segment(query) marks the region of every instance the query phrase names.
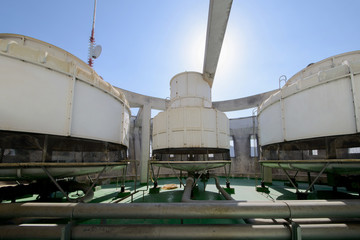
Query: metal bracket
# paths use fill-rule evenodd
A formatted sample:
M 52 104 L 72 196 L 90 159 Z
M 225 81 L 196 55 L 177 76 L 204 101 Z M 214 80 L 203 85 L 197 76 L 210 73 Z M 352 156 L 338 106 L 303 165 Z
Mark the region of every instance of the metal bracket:
M 203 173 L 207 171 L 207 169 L 203 170 L 205 171 L 200 172 L 198 177 L 196 179 L 193 184 L 193 187 L 196 186 L 196 185 L 200 179 L 203 174 Z
M 226 177 L 226 183 L 227 185 L 229 184 L 230 186 L 230 179 L 229 181 L 231 170 L 231 163 L 224 165 L 224 169 Z M 228 172 L 226 168 L 226 167 L 228 164 Z
M 304 193 L 305 194 L 309 193 L 308 192 L 313 186 L 317 181 L 321 175 L 329 165 L 330 163 L 331 162 L 326 162 L 326 163 L 322 169 L 318 174 L 316 177 L 311 183 Z M 278 164 L 279 168 L 281 168 L 283 170 L 286 175 L 288 179 L 292 185 L 296 190 L 297 193 L 301 193 L 296 185 L 292 180 L 290 176 L 287 171 L 283 168 L 281 166 L 279 162 Z M 298 172 L 297 172 L 295 176 L 296 176 Z
M 78 200 L 74 200 L 70 199 L 68 195 L 58 183 L 50 173 L 45 167 L 42 167 L 43 170 L 54 184 L 59 189 L 69 202 L 78 202 Z M 99 178 L 103 173 L 105 170 L 107 166 L 105 166 L 102 171 L 98 174 L 97 179 L 93 182 L 91 186 L 86 192 L 83 197 L 82 197 L 79 199 L 83 199 L 87 197 L 92 190 L 96 183 L 97 184 L 99 180 Z
M 85 198 L 92 190 L 95 185 L 96 184 L 97 184 L 101 175 L 102 175 L 106 168 L 106 166 L 105 166 L 102 171 L 98 174 L 97 179 L 93 182 L 91 186 L 85 194 L 83 198 Z
M 154 178 L 154 188 L 158 187 L 157 186 L 157 184 L 159 176 L 160 171 L 160 167 L 158 167 L 157 172 L 155 175 L 155 171 L 152 163 L 150 163 L 150 167 L 151 169 L 152 175 Z
M 122 169 L 122 179 L 121 192 L 125 192 L 125 185 L 126 179 L 127 165 Z
M 51 180 L 62 193 L 65 197 L 66 195 L 66 199 L 70 202 L 71 202 L 71 199 L 69 197 L 57 182 L 50 173 L 45 167 L 42 167 L 43 170 Z
M 326 164 L 319 173 L 309 186 L 306 191 L 305 193 L 307 193 L 313 186 L 320 176 L 328 166 L 330 163 L 331 162 L 327 162 Z
M 283 224 L 288 227 L 290 231 L 291 235 L 291 240 L 302 240 L 302 233 L 300 225 L 298 223 L 294 222 L 290 219 L 285 219 L 287 222 Z
M 170 167 L 174 174 L 178 179 L 180 183 L 181 186 L 181 183 L 184 187 L 185 186 L 181 179 L 178 175 L 179 174 L 176 174 L 175 170 L 173 168 L 170 163 L 168 163 L 169 167 Z
M 298 192 L 299 192 L 298 188 L 294 182 L 292 180 L 290 176 L 287 171 L 283 168 L 281 166 L 279 162 L 278 164 L 279 168 L 281 168 L 287 177 L 291 184 L 296 190 Z M 296 172 L 296 174 L 295 177 L 297 174 Z

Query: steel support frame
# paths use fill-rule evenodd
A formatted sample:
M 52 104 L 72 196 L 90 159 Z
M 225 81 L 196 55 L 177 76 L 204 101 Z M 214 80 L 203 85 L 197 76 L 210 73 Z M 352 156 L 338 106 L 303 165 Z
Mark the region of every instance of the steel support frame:
M 154 184 L 154 188 L 156 188 L 158 184 L 158 180 L 160 172 L 160 168 L 159 166 L 155 175 L 155 171 L 152 163 L 149 160 L 149 165 L 152 173 Z M 148 171 L 149 173 L 149 170 Z
M 230 188 L 230 182 L 231 166 L 231 162 L 224 164 L 224 168 L 226 180 L 226 184 L 227 188 Z M 157 165 L 158 168 L 156 174 L 153 166 L 154 165 L 150 160 L 149 163 L 149 167 L 152 173 L 152 175 L 154 178 L 154 188 L 158 187 L 157 186 L 157 179 L 159 178 L 160 168 L 162 167 L 158 166 Z M 185 186 L 181 178 L 182 178 L 182 171 L 180 171 L 180 177 L 176 172 L 174 168 L 172 167 L 170 163 L 167 163 L 167 164 L 179 181 L 180 187 L 181 185 Z M 199 175 L 196 179 L 193 185 L 195 186 L 198 182 L 201 177 L 204 173 L 205 172 L 209 170 L 208 168 L 203 169 L 205 170 L 199 171 Z M 226 169 L 226 168 L 228 164 L 228 169 Z
M 288 172 L 283 167 L 282 168 L 280 163 L 278 163 L 279 168 L 282 169 L 288 179 L 293 187 L 296 189 L 296 193 L 302 193 L 307 194 L 308 192 L 313 186 L 317 181 L 322 174 L 329 165 L 331 163 L 329 162 L 328 161 L 317 175 L 314 180 L 310 182 L 310 178 L 309 181 L 309 186 L 306 190 L 305 192 L 300 192 L 298 187 L 296 185 L 292 180 Z M 298 172 L 298 170 L 295 175 L 296 176 Z
M 83 199 L 87 197 L 92 190 L 94 186 L 98 183 L 100 177 L 104 172 L 106 170 L 107 166 L 106 165 L 98 175 L 95 181 L 93 181 L 91 186 L 84 195 L 83 197 L 74 200 L 69 198 L 68 194 L 66 193 L 65 192 L 61 186 L 58 183 L 47 169 L 48 168 L 42 167 L 41 167 L 42 169 L 50 179 L 53 184 L 54 182 L 54 184 L 65 197 L 66 197 L 67 201 L 72 202 L 79 202 L 79 199 L 82 201 L 81 199 Z
M 226 176 L 226 187 L 229 188 L 230 188 L 230 182 L 229 178 L 230 180 L 231 168 L 231 162 L 228 164 L 225 164 L 224 166 L 225 176 L 226 174 L 225 178 Z M 227 172 L 226 166 L 228 165 L 228 170 Z

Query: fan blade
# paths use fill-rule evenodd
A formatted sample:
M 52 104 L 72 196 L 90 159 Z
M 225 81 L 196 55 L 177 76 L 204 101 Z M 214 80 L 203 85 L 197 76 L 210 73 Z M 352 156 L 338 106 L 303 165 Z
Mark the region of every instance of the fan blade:
M 212 86 L 218 62 L 224 37 L 231 8 L 232 4 L 232 0 L 210 0 L 209 13 L 207 31 L 206 42 L 204 63 L 203 70 L 203 74 L 204 80 L 208 82 L 210 86 Z

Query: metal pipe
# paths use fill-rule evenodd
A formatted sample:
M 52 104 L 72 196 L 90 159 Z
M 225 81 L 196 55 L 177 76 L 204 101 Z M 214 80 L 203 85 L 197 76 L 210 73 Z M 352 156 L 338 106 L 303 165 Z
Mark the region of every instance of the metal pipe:
M 219 200 L 202 200 L 200 201 L 191 199 L 191 194 L 194 183 L 194 181 L 195 181 L 193 177 L 188 177 L 186 180 L 186 186 L 184 187 L 184 191 L 182 197 L 182 202 L 186 202 L 201 203 L 201 204 L 208 203 L 219 203 Z M 217 178 L 215 177 L 214 176 L 215 180 L 217 189 L 218 189 L 225 198 L 225 199 L 235 201 L 220 185 Z
M 292 229 L 282 224 L 276 225 L 203 225 L 178 225 L 79 225 L 71 226 L 71 239 L 75 240 L 78 239 L 202 239 L 206 240 L 217 239 L 285 239 L 292 239 Z M 357 239 L 360 235 L 360 224 L 306 224 L 300 225 L 301 231 L 301 239 Z M 25 225 L 18 226 L 10 225 L 4 225 L 0 227 L 0 238 L 3 239 L 59 239 L 62 235 L 67 225 L 33 225 L 29 226 Z
M 227 200 L 234 200 L 232 201 L 236 200 L 232 198 L 231 195 L 226 192 L 220 185 L 217 177 L 215 175 L 214 180 L 215 178 L 215 183 L 217 188 L 220 192 L 225 198 Z
M 194 178 L 190 177 L 188 177 L 186 181 L 186 186 L 184 187 L 184 191 L 182 197 L 182 202 L 198 204 L 211 203 L 219 203 L 219 200 L 192 200 L 191 198 L 191 194 L 193 186 L 195 181 Z
M 194 182 L 194 178 L 190 177 L 189 176 L 186 180 L 186 184 L 184 188 L 184 190 L 181 201 L 184 202 L 191 202 L 194 200 L 191 200 L 191 194 Z
M 51 218 L 55 217 L 71 219 L 109 219 L 114 218 L 137 219 L 182 219 L 227 218 L 233 219 L 254 218 L 360 218 L 360 200 L 312 201 L 307 201 L 282 201 L 270 202 L 266 201 L 252 202 L 220 201 L 209 202 L 207 201 L 198 201 L 202 204 L 197 204 L 196 201 L 186 203 L 142 203 L 118 204 L 74 203 L 18 203 L 0 204 L 0 218 L 32 217 L 33 218 Z

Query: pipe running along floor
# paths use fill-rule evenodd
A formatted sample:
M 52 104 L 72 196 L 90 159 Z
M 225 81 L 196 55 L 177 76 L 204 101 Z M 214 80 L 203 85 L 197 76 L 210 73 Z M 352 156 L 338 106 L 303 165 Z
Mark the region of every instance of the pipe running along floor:
M 178 178 L 161 178 L 157 180 L 160 193 L 150 194 L 149 191 L 153 186 L 149 182 L 149 186 L 137 184 L 135 193 L 135 189 L 134 182 L 126 182 L 126 191 L 134 194 L 124 198 L 124 195 L 118 195 L 121 189 L 120 182 L 104 185 L 97 187 L 94 197 L 90 202 L 93 203 L 118 203 L 122 204 L 139 203 L 172 203 L 180 202 L 184 191 L 184 186 L 180 186 Z M 297 198 L 295 189 L 289 186 L 283 181 L 274 181 L 270 187 L 269 185 L 270 194 L 255 191 L 255 187 L 260 184 L 260 179 L 234 178 L 230 178 L 231 185 L 235 193 L 231 195 L 236 201 L 266 201 L 289 200 L 296 200 Z M 245 224 L 244 219 L 104 219 L 94 219 L 90 220 L 84 220 L 77 222 L 83 224 L 177 224 Z M 220 204 L 222 201 L 226 202 L 225 198 L 221 195 L 216 187 L 214 178 L 210 178 L 205 184 L 200 179 L 197 183 L 197 186 L 193 188 L 191 199 L 201 202 L 203 200 L 218 200 Z M 308 200 L 317 199 L 360 199 L 357 193 L 348 191 L 344 188 L 338 188 L 336 193 L 331 186 L 324 185 L 319 185 L 317 184 L 314 191 L 309 193 Z M 38 202 L 35 195 L 20 199 L 15 202 Z M 64 202 L 66 198 L 60 198 L 62 193 L 57 193 L 57 198 L 49 201 L 54 202 Z M 219 177 L 221 187 L 226 187 L 226 178 Z M 307 189 L 308 183 L 299 183 L 299 189 Z M 182 180 L 185 185 L 186 180 L 185 178 Z M 74 191 L 73 195 L 78 194 Z M 5 201 L 2 203 L 10 203 Z

